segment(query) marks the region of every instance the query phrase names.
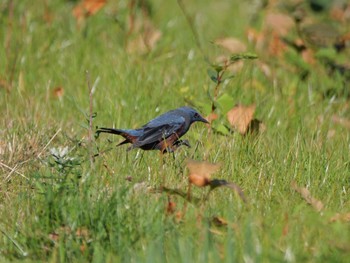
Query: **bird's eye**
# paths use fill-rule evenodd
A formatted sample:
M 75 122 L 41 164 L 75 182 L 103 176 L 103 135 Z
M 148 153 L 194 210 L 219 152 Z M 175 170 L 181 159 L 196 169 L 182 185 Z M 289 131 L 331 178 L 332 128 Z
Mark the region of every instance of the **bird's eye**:
M 199 114 L 197 113 L 195 113 L 194 117 L 197 118 L 199 118 Z

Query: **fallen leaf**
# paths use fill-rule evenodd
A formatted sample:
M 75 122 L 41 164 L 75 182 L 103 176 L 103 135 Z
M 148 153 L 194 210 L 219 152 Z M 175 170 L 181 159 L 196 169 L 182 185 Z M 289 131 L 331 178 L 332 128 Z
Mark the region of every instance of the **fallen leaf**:
M 173 214 L 176 210 L 176 203 L 172 201 L 169 200 L 167 204 L 167 206 L 166 210 L 167 214 Z
M 286 36 L 295 25 L 293 18 L 287 15 L 279 13 L 270 13 L 266 15 L 265 20 L 265 27 L 270 30 L 271 30 L 279 36 Z
M 58 234 L 54 232 L 49 234 L 49 239 L 51 239 L 53 241 L 58 241 L 59 239 L 59 234 Z
M 83 254 L 85 252 L 87 247 L 85 243 L 81 245 L 80 246 L 80 250 Z
M 253 44 L 254 45 L 256 50 L 263 50 L 263 49 L 265 45 L 265 38 L 263 33 L 257 31 L 253 28 L 248 28 L 246 32 L 247 37 L 249 42 Z
M 53 96 L 57 98 L 62 98 L 62 97 L 64 94 L 64 88 L 60 86 L 56 87 L 55 87 L 53 91 Z
M 301 53 L 301 55 L 304 61 L 311 65 L 314 65 L 316 62 L 314 55 L 314 51 L 310 49 L 304 49 Z
M 324 207 L 323 203 L 319 200 L 311 196 L 311 194 L 307 188 L 302 187 L 298 187 L 295 181 L 292 181 L 291 184 L 291 188 L 300 194 L 305 201 L 309 204 L 313 206 L 316 210 L 316 211 L 320 212 Z
M 190 183 L 200 187 L 203 187 L 209 185 L 210 181 L 210 178 L 206 175 L 202 175 L 195 173 L 190 173 L 189 176 L 189 181 Z
M 89 230 L 85 227 L 81 227 L 77 229 L 75 233 L 76 236 L 82 238 L 87 239 L 89 236 Z
M 214 41 L 215 44 L 222 47 L 227 50 L 231 53 L 241 53 L 246 51 L 246 46 L 243 42 L 238 39 L 232 37 L 228 37 L 226 38 L 220 38 Z
M 162 33 L 152 25 L 151 21 L 146 20 L 143 24 L 143 31 L 139 32 L 137 36 L 133 39 L 129 41 L 128 41 L 126 49 L 128 53 L 134 53 L 143 54 L 148 52 L 154 49 L 157 43 L 160 39 L 162 35 Z
M 77 4 L 73 10 L 73 15 L 78 21 L 83 19 L 89 16 L 96 14 L 107 2 L 107 0 L 82 0 L 81 2 Z
M 187 161 L 187 166 L 189 170 L 189 181 L 190 183 L 195 185 L 201 187 L 209 185 L 211 175 L 219 170 L 220 166 L 219 164 L 214 164 L 207 162 L 203 162 L 191 160 Z
M 332 217 L 330 218 L 329 222 L 334 222 L 338 221 L 345 222 L 350 222 L 350 213 L 348 213 L 342 214 L 338 213 L 336 214 Z
M 282 236 L 284 237 L 288 235 L 289 231 L 288 215 L 289 214 L 285 213 L 284 222 L 285 223 L 283 228 L 282 231 Z
M 228 223 L 225 219 L 221 217 L 216 216 L 212 218 L 212 223 L 217 226 L 219 227 L 223 226 L 227 226 L 228 224 Z
M 253 115 L 254 115 L 256 107 L 254 103 L 253 105 L 248 106 L 238 105 L 234 107 L 234 108 L 227 112 L 227 118 L 230 124 L 236 129 L 243 135 L 247 133 L 250 124 L 253 119 Z
M 0 88 L 3 88 L 8 91 L 10 90 L 10 85 L 5 79 L 1 78 L 0 79 Z
M 175 215 L 175 217 L 178 223 L 179 222 L 183 219 L 184 216 L 182 212 L 181 211 L 177 211 Z
M 218 119 L 218 115 L 215 113 L 210 113 L 205 119 L 210 123 L 215 120 Z
M 287 46 L 277 33 L 273 33 L 271 38 L 270 39 L 268 49 L 268 53 L 273 56 L 279 56 L 281 57 L 287 49 Z
M 62 226 L 60 227 L 53 232 L 48 235 L 49 238 L 53 241 L 58 241 L 61 234 L 62 235 L 67 235 L 71 234 L 71 228 L 67 226 Z

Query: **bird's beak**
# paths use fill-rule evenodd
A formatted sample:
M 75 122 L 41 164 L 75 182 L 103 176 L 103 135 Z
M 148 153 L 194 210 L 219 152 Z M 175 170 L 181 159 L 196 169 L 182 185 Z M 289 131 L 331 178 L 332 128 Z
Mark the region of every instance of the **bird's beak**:
M 204 118 L 201 116 L 200 115 L 200 119 L 197 121 L 201 121 L 201 122 L 209 124 L 209 121 Z

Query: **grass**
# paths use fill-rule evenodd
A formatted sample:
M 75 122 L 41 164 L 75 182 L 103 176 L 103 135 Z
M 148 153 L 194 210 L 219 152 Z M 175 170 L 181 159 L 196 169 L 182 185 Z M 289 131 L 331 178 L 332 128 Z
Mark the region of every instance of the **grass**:
M 349 213 L 349 132 L 344 125 L 332 122 L 332 115 L 349 116 L 346 96 L 324 97 L 323 92 L 330 84 L 341 90 L 341 82 L 322 74 L 322 69 L 314 67 L 309 78 L 304 81 L 271 58 L 271 68 L 276 76 L 274 82 L 264 76 L 255 62 L 247 62 L 237 76 L 221 87 L 220 94 L 229 94 L 236 102 L 257 104 L 256 117 L 263 121 L 267 128 L 265 132 L 255 136 L 208 134 L 208 127 L 196 123 L 186 136 L 194 147 L 179 149 L 174 156 L 164 156 L 164 168 L 160 166 L 159 152 L 127 151 L 113 146 L 121 140 L 118 136 L 101 135 L 91 146 L 88 142 L 89 94 L 86 76 L 87 70 L 96 89 L 93 95 L 94 126 L 137 127 L 163 112 L 186 104 L 185 99 L 211 105 L 206 92 L 215 86 L 206 74 L 208 65 L 196 45 L 190 28 L 176 1 L 152 1 L 153 10 L 152 21 L 162 32 L 161 39 L 152 51 L 143 55 L 125 53 L 124 43 L 126 34 L 120 22 L 126 21 L 127 5 L 122 1 L 118 4 L 110 3 L 96 15 L 89 17 L 79 29 L 71 12 L 75 3 L 70 1 L 39 2 L 13 1 L 13 18 L 9 15 L 8 0 L 0 5 L 1 18 L 0 37 L 0 80 L 12 86 L 0 89 L 0 158 L 1 162 L 0 205 L 0 261 L 51 262 L 79 261 L 110 262 L 260 262 L 346 262 L 349 256 L 349 221 L 329 222 L 333 215 Z M 234 182 L 242 188 L 249 203 L 245 204 L 229 189 L 216 189 L 207 201 L 197 205 L 188 203 L 186 213 L 180 222 L 175 215 L 167 215 L 168 194 L 149 191 L 160 186 L 162 175 L 166 174 L 166 186 L 186 191 L 188 183 L 186 165 L 187 158 L 221 163 L 221 169 L 214 177 Z M 202 1 L 198 3 L 185 3 L 188 13 L 192 15 L 205 53 L 212 60 L 222 51 L 209 42 L 219 37 L 232 36 L 244 39 L 252 7 L 239 1 Z M 325 208 L 319 213 L 290 187 L 293 180 L 309 189 L 313 197 L 321 200 Z M 179 196 L 170 196 L 177 210 L 181 212 L 187 202 Z M 90 163 L 89 146 L 94 152 L 107 150 Z M 59 153 L 66 146 L 69 153 L 56 158 L 51 155 L 54 148 Z M 53 93 L 54 87 L 63 87 L 64 95 L 58 99 Z M 227 221 L 227 226 L 218 226 L 212 221 L 217 216 Z M 204 196 L 207 189 L 193 189 L 196 197 Z M 262 88 L 253 85 L 257 80 Z

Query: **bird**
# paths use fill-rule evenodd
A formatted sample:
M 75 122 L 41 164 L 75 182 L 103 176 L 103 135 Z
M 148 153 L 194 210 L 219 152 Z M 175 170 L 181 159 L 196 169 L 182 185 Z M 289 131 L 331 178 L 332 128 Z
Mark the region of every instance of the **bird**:
M 129 143 L 133 144 L 127 149 L 130 150 L 137 148 L 144 150 L 158 150 L 162 153 L 170 153 L 175 151 L 179 147 L 183 145 L 190 147 L 188 140 L 179 140 L 183 135 L 187 133 L 192 123 L 197 122 L 209 123 L 206 119 L 201 116 L 196 110 L 190 107 L 185 106 L 167 112 L 153 119 L 138 129 L 126 129 L 104 128 L 98 128 L 96 132 L 97 138 L 100 133 L 107 133 L 120 135 L 126 139 L 117 145 L 118 146 Z

